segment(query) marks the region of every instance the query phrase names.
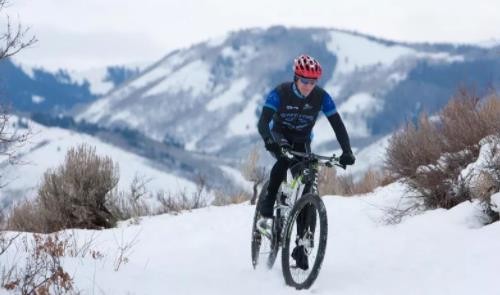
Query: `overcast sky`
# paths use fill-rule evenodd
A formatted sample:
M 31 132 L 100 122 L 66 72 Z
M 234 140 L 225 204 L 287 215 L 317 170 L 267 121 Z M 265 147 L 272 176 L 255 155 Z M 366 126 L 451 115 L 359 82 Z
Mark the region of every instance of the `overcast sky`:
M 40 40 L 35 46 L 21 53 L 16 59 L 28 65 L 37 65 L 52 69 L 62 67 L 72 69 L 84 69 L 114 64 L 149 62 L 159 59 L 171 50 L 222 35 L 227 32 L 250 27 L 268 27 L 272 25 L 281 25 L 306 27 L 310 26 L 353 30 L 372 35 L 398 41 L 414 41 L 474 43 L 500 38 L 500 0 L 477 0 L 473 1 L 457 0 L 305 0 L 272 1 L 268 0 L 237 1 L 225 0 L 25 0 L 10 0 L 11 5 L 1 13 L 4 20 L 6 12 L 14 20 L 31 27 L 31 31 Z

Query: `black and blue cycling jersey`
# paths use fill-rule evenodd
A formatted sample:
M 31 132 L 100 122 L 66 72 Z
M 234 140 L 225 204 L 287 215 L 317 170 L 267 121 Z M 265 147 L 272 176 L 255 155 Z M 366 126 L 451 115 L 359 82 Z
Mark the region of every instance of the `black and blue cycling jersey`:
M 314 88 L 318 90 L 323 90 L 321 102 L 321 110 L 325 115 L 327 117 L 336 113 L 337 111 L 336 106 L 331 96 L 325 91 L 319 87 Z M 264 106 L 272 109 L 277 112 L 280 107 L 281 103 L 280 96 L 277 89 L 275 89 L 269 93 L 266 99 Z M 297 88 L 295 83 L 291 83 L 291 88 L 292 88 L 294 95 L 301 100 L 308 99 L 302 95 Z M 285 87 L 290 87 L 290 86 L 286 85 L 282 85 Z M 312 95 L 313 93 L 309 94 Z
M 285 138 L 289 143 L 304 142 L 310 142 L 312 138 L 312 130 L 320 111 L 323 112 L 330 122 L 343 149 L 349 147 L 349 142 L 346 130 L 338 114 L 336 106 L 331 96 L 325 90 L 316 85 L 307 97 L 302 96 L 293 82 L 288 82 L 278 86 L 269 93 L 266 98 L 263 109 L 263 113 L 259 121 L 259 132 L 264 139 L 271 137 L 277 141 L 281 138 Z

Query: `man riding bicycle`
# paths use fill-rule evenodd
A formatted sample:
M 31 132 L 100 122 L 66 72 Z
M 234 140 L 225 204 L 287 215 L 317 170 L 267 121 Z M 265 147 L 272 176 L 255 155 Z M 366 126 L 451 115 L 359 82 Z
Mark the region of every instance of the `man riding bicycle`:
M 300 55 L 294 61 L 294 77 L 293 82 L 286 82 L 279 85 L 268 94 L 258 124 L 258 130 L 265 143 L 265 147 L 277 160 L 271 171 L 267 192 L 259 202 L 261 218 L 257 222 L 257 228 L 265 235 L 269 236 L 272 230 L 273 214 L 273 208 L 279 188 L 287 173 L 294 161 L 284 156 L 283 151 L 290 150 L 306 153 L 310 152 L 311 133 L 320 110 L 324 113 L 332 127 L 343 152 L 339 160 L 340 165 L 352 165 L 356 161 L 351 148 L 348 134 L 341 118 L 337 111 L 334 101 L 326 91 L 317 85 L 317 81 L 321 77 L 322 69 L 318 61 L 307 55 Z M 296 246 L 292 253 L 292 257 L 296 260 L 297 268 L 308 269 L 307 255 L 303 246 Z

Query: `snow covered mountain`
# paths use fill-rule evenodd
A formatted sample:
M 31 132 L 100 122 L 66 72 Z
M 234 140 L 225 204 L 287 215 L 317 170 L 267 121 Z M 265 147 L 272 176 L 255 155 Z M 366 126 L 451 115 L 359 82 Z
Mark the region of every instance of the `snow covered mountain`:
M 189 150 L 236 158 L 241 157 L 258 139 L 256 122 L 266 94 L 278 83 L 292 78 L 292 59 L 300 53 L 309 53 L 320 60 L 325 70 L 320 84 L 333 95 L 355 145 L 363 146 L 392 131 L 405 121 L 413 119 L 422 111 L 434 112 L 443 106 L 460 85 L 472 85 L 479 89 L 500 83 L 500 61 L 495 56 L 495 49 L 478 47 L 441 44 L 407 44 L 378 39 L 360 34 L 330 29 L 290 29 L 278 26 L 267 29 L 252 29 L 230 33 L 223 37 L 172 52 L 131 80 L 91 104 L 84 110 L 76 115 L 76 119 L 108 126 L 132 128 L 156 140 L 178 142 Z M 326 120 L 320 118 L 315 130 L 315 145 L 328 151 L 336 147 L 333 134 Z

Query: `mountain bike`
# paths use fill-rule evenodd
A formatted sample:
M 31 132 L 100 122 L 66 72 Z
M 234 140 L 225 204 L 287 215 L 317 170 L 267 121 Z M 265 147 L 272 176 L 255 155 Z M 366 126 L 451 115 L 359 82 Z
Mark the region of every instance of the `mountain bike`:
M 286 151 L 284 155 L 297 163 L 290 167 L 292 176 L 289 180 L 282 183 L 278 192 L 274 209 L 274 216 L 271 236 L 265 236 L 257 228 L 256 222 L 260 217 L 260 201 L 267 192 L 268 181 L 265 183 L 259 195 L 254 216 L 252 231 L 251 245 L 252 263 L 254 268 L 265 262 L 267 268 L 272 269 L 280 248 L 282 248 L 281 257 L 283 275 L 287 285 L 300 289 L 307 289 L 313 284 L 319 273 L 325 254 L 328 228 L 327 215 L 324 204 L 318 194 L 318 175 L 320 167 L 330 167 L 336 166 L 346 169 L 339 162 L 339 158 L 334 155 L 330 157 L 321 156 L 313 153 L 304 153 L 292 151 Z M 298 247 L 302 246 L 307 256 L 308 265 L 312 266 L 305 269 L 297 267 L 291 256 L 291 250 L 293 246 Z

